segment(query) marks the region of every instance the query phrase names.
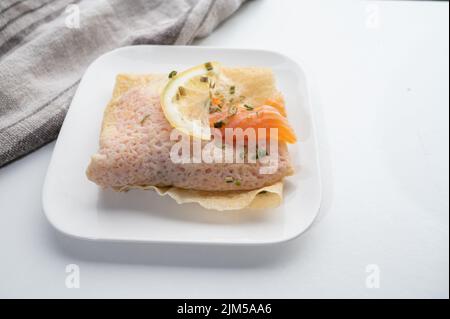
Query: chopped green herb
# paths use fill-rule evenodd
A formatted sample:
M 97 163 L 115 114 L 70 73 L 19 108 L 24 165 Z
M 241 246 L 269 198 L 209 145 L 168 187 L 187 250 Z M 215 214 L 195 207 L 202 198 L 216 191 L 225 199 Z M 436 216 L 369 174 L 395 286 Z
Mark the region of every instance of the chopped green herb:
M 252 152 L 252 159 L 257 160 L 262 158 L 268 155 L 267 151 L 265 149 L 261 148 L 258 148 L 257 146 L 255 154 L 254 152 L 253 154 Z
M 226 176 L 228 177 L 224 177 L 226 178 L 224 179 L 226 183 L 233 183 L 234 182 L 234 178 L 231 176 Z
M 216 85 L 215 81 L 213 81 L 211 80 L 209 84 L 209 87 L 212 89 L 214 89 Z
M 200 82 L 206 83 L 207 81 L 208 83 L 209 78 L 206 76 L 201 76 L 200 78 Z
M 237 179 L 235 179 L 231 176 L 226 176 L 228 177 L 224 177 L 226 178 L 224 179 L 226 183 L 233 183 L 237 186 L 240 186 L 241 185 L 241 181 Z
M 235 94 L 235 86 L 230 86 L 229 92 L 231 95 Z
M 220 107 L 216 107 L 210 106 L 209 108 L 209 112 L 210 114 L 218 112 L 222 111 L 221 110 L 221 108 Z
M 142 126 L 147 119 L 148 117 L 149 119 L 150 115 L 148 115 L 144 116 L 144 117 L 140 122 L 140 123 Z
M 177 75 L 177 71 L 172 71 L 168 74 L 170 75 L 168 76 L 170 79 L 176 76 Z
M 244 107 L 249 111 L 253 110 L 255 108 L 253 106 L 248 104 L 244 104 Z
M 180 86 L 178 89 L 180 96 L 184 96 L 186 95 L 186 91 L 184 87 Z
M 213 70 L 213 67 L 211 63 L 210 62 L 206 62 L 204 65 L 207 70 L 209 71 Z
M 228 111 L 230 116 L 232 116 L 236 114 L 238 110 L 236 106 L 234 105 L 232 105 L 229 109 Z
M 260 149 L 258 148 L 256 156 L 256 159 L 260 159 L 266 156 L 267 156 L 267 151 L 264 149 Z
M 214 123 L 214 128 L 221 128 L 225 125 L 224 121 L 220 120 L 220 121 Z

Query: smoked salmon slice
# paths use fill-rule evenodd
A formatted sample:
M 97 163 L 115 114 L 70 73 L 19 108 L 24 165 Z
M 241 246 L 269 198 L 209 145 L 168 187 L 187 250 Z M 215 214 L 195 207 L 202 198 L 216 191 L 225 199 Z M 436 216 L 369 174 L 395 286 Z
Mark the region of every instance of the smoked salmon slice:
M 293 144 L 297 141 L 297 139 L 294 131 L 287 120 L 284 104 L 281 99 L 267 99 L 263 105 L 255 107 L 247 105 L 229 106 L 215 109 L 215 112 L 211 113 L 209 118 L 211 127 L 218 128 L 224 133 L 225 128 L 240 128 L 244 130 L 248 128 L 252 128 L 255 129 L 256 136 L 258 139 L 257 133 L 260 128 L 266 128 L 266 137 L 270 139 L 270 128 L 278 128 L 278 134 L 274 137 L 278 140 Z

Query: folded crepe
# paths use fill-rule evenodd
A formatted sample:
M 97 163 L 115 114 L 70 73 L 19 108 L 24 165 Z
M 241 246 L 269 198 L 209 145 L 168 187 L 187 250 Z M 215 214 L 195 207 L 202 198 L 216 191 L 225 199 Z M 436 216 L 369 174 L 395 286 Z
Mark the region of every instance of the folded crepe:
M 276 170 L 270 174 L 261 174 L 261 168 L 265 165 L 260 161 L 253 163 L 175 163 L 170 159 L 170 150 L 176 142 L 170 139 L 172 128 L 165 116 L 160 103 L 160 93 L 167 80 L 167 75 L 154 74 L 140 75 L 119 74 L 117 78 L 112 98 L 105 111 L 101 130 L 99 151 L 91 159 L 87 172 L 88 178 L 103 188 L 111 188 L 118 191 L 124 191 L 135 188 L 156 190 L 159 195 L 168 195 L 180 203 L 195 202 L 208 209 L 225 210 L 233 210 L 245 208 L 267 208 L 276 206 L 282 201 L 282 178 L 294 174 L 286 143 L 278 142 L 279 161 Z M 223 68 L 225 75 L 242 88 L 242 93 L 251 98 L 252 103 L 258 104 L 269 98 L 280 95 L 276 88 L 274 78 L 270 69 L 262 68 Z M 228 177 L 240 183 L 228 183 Z

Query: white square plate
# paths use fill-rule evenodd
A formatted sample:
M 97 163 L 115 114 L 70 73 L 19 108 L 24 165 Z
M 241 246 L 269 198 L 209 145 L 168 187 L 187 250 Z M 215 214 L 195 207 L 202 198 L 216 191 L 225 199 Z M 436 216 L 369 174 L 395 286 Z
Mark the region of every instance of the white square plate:
M 54 227 L 65 234 L 86 239 L 150 242 L 219 244 L 268 244 L 282 242 L 296 237 L 308 228 L 318 212 L 321 200 L 321 189 L 316 141 L 311 107 L 305 73 L 295 62 L 284 56 L 274 52 L 254 50 L 172 46 L 132 46 L 118 49 L 101 56 L 88 68 L 77 90 L 58 138 L 47 174 L 43 192 L 43 205 L 46 216 Z M 181 70 L 211 60 L 218 61 L 228 66 L 264 66 L 272 68 L 276 76 L 278 86 L 285 96 L 289 120 L 295 127 L 299 142 L 289 148 L 298 173 L 286 180 L 283 204 L 278 208 L 265 211 L 245 211 L 221 212 L 205 210 L 196 204 L 179 205 L 169 197 L 161 197 L 152 191 L 135 190 L 125 193 L 118 193 L 108 190 L 102 190 L 86 178 L 85 172 L 91 155 L 97 151 L 100 128 L 104 109 L 111 96 L 116 74 L 121 73 L 169 73 L 172 69 Z

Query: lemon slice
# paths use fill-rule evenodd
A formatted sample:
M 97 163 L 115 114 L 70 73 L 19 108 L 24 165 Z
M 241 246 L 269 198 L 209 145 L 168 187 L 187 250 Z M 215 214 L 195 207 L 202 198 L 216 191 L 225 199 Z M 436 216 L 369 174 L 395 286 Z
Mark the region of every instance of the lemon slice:
M 220 73 L 220 64 L 215 62 L 211 63 L 208 62 L 177 74 L 170 79 L 161 94 L 161 104 L 166 118 L 173 127 L 184 133 L 200 139 L 207 140 L 211 140 L 211 132 L 209 120 L 210 91 Z

